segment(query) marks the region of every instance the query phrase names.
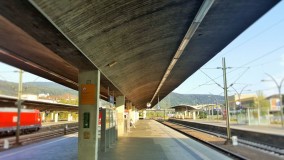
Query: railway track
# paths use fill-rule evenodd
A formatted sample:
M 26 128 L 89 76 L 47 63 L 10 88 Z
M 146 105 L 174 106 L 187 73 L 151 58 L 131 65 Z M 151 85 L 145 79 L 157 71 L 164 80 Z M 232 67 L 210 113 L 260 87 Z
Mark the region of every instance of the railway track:
M 184 134 L 189 137 L 194 139 L 208 146 L 209 146 L 214 149 L 225 154 L 234 159 L 245 160 L 249 160 L 249 158 L 247 158 L 241 155 L 235 153 L 223 148 L 219 147 L 218 146 L 208 142 L 204 139 L 200 137 L 196 136 L 195 137 L 192 133 L 190 134 L 184 130 L 184 126 L 176 123 L 168 122 L 160 122 L 163 124 L 179 132 Z M 178 126 L 182 126 L 183 128 L 178 127 Z
M 49 130 L 44 132 L 39 132 L 31 134 L 23 135 L 21 135 L 19 141 L 20 141 L 20 145 L 24 145 L 40 141 L 57 137 L 78 132 L 78 127 L 76 126 L 72 126 L 74 127 L 62 128 L 53 130 Z M 3 150 L 4 150 L 4 141 L 7 140 L 8 140 L 9 144 L 9 148 L 12 148 L 17 146 L 15 137 L 10 137 L 6 138 L 1 138 L 0 141 L 0 151 Z
M 20 135 L 23 135 L 35 133 L 39 133 L 44 132 L 51 131 L 66 127 L 66 126 L 70 128 L 71 127 L 73 127 L 78 126 L 78 122 L 74 122 L 76 123 L 68 123 L 58 124 L 48 125 L 44 125 L 39 129 L 41 130 L 35 131 L 34 130 L 28 131 L 21 131 Z M 8 133 L 3 133 L 1 134 L 0 132 L 0 139 L 5 138 L 13 137 L 15 136 L 15 132 L 10 132 Z
M 261 155 L 262 154 L 257 155 L 257 153 L 252 153 L 251 153 L 248 151 L 242 151 L 245 150 L 243 146 L 246 146 L 246 148 L 250 147 L 252 148 L 252 152 L 256 149 L 261 150 L 261 152 L 265 155 L 269 156 L 273 156 L 273 158 L 284 159 L 283 149 L 269 146 L 245 140 L 239 139 L 241 140 L 238 140 L 239 145 L 238 147 L 230 145 L 224 145 L 227 136 L 219 134 L 203 130 L 196 128 L 191 127 L 184 124 L 180 124 L 176 122 L 170 122 L 166 121 L 164 122 L 160 122 L 167 126 L 192 138 L 225 154 L 233 158 L 234 159 L 243 159 L 241 160 L 250 159 L 268 159 Z M 262 157 L 260 158 L 256 158 L 256 156 Z

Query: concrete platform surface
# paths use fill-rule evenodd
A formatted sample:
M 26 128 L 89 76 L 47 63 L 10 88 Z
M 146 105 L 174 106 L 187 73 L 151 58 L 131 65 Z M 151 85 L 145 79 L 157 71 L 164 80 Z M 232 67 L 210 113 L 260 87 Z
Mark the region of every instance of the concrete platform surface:
M 281 127 L 281 125 L 273 125 L 275 124 L 267 125 L 255 125 L 239 124 L 235 122 L 230 122 L 230 128 L 242 130 L 251 131 L 256 132 L 269 134 L 280 135 L 284 136 L 284 128 Z M 226 127 L 226 121 L 224 120 L 195 120 L 183 119 L 185 121 L 187 121 L 206 124 L 217 126 Z M 179 119 L 177 120 L 183 120 L 181 119 Z
M 60 121 L 56 122 L 42 122 L 42 125 L 43 127 L 48 126 L 57 125 L 64 124 L 75 123 L 79 123 L 76 121 Z
M 136 128 L 131 128 L 130 132 L 119 138 L 117 143 L 108 148 L 106 152 L 99 152 L 99 160 L 183 160 L 188 159 L 192 160 L 196 159 L 198 160 L 205 159 L 218 159 L 222 160 L 231 159 L 197 142 L 153 120 L 141 120 L 136 123 Z M 0 152 L 0 160 L 65 160 L 77 160 L 78 141 L 77 134 L 72 134 L 66 136 L 45 141 Z
M 0 152 L 0 160 L 77 160 L 77 149 L 78 151 L 77 144 L 78 139 L 77 137 L 77 133 L 73 134 L 72 134 L 61 137 L 55 138 L 32 144 L 15 148 L 5 151 Z
M 211 159 L 225 160 L 229 158 L 187 137 L 182 134 L 167 127 L 153 120 L 141 120 L 136 124 L 136 128 L 132 128 L 130 132 L 126 136 L 120 137 L 118 142 L 106 152 L 100 154 L 100 159 L 103 160 L 192 160 Z

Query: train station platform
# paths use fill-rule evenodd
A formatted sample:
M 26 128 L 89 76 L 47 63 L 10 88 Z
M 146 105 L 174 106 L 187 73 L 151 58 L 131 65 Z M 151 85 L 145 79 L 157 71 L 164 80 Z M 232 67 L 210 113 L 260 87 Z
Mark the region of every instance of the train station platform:
M 230 128 L 242 130 L 256 132 L 269 134 L 276 135 L 280 135 L 284 136 L 284 129 L 280 124 L 278 125 L 273 124 L 269 125 L 255 125 L 239 124 L 235 122 L 230 122 Z M 223 127 L 226 127 L 226 121 L 224 120 L 200 120 L 202 119 L 194 120 L 184 119 L 184 121 L 187 121 L 199 123 L 206 124 Z M 182 119 L 177 119 L 180 120 Z
M 231 159 L 223 155 L 218 152 L 183 135 L 153 120 L 139 120 L 136 124 L 136 128 L 131 128 L 130 132 L 120 137 L 116 144 L 110 146 L 106 152 L 99 152 L 99 160 L 146 160 L 170 160 L 199 159 Z M 0 152 L 0 159 L 18 160 L 27 159 L 33 160 L 34 159 L 53 160 L 57 159 L 76 160 L 78 151 L 78 143 L 77 134 L 74 134 L 37 143 Z
M 42 122 L 42 125 L 43 127 L 48 126 L 59 125 L 66 124 L 75 123 L 79 123 L 76 121 L 60 121 L 56 122 Z

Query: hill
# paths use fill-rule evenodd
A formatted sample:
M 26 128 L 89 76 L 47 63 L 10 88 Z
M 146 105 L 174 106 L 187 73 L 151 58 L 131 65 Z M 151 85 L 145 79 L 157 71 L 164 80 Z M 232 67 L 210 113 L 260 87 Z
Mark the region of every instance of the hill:
M 172 93 L 168 94 L 165 98 L 161 100 L 159 104 L 161 109 L 166 108 L 168 108 L 176 105 L 183 104 L 195 105 L 198 104 L 212 104 L 216 103 L 216 99 L 217 100 L 219 104 L 224 102 L 224 100 L 223 96 L 212 95 L 208 94 L 180 94 L 172 92 Z M 23 83 L 23 94 L 35 94 L 37 95 L 42 93 L 47 94 L 47 93 L 51 96 L 59 96 L 69 94 L 73 96 L 77 96 L 78 92 L 53 82 L 26 82 L 28 83 Z M 18 83 L 3 81 L 0 80 L 0 94 L 4 95 L 13 96 L 17 97 Z M 157 109 L 157 105 L 153 107 Z
M 163 99 L 161 100 L 159 104 L 161 109 L 166 108 L 168 108 L 176 105 L 183 104 L 193 105 L 202 104 L 216 104 L 216 99 L 219 105 L 224 103 L 224 97 L 222 96 L 206 94 L 181 94 L 172 92 Z M 155 105 L 154 108 L 157 108 L 157 105 Z
M 76 96 L 78 95 L 77 91 L 74 90 L 63 86 L 53 82 L 25 82 L 27 83 L 23 83 L 23 94 L 35 94 L 37 95 L 42 93 L 46 94 L 49 93 L 49 95 L 53 96 L 57 96 L 61 95 L 68 94 Z M 17 96 L 18 87 L 18 83 L 11 82 L 5 81 L 1 81 L 0 79 L 0 94 L 11 96 Z

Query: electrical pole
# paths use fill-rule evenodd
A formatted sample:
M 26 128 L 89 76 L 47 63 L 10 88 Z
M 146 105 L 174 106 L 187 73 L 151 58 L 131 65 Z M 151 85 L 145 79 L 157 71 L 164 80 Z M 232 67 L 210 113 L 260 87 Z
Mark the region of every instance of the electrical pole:
M 209 78 L 213 81 L 220 87 L 224 89 L 224 96 L 226 112 L 226 119 L 227 135 L 227 139 L 225 143 L 226 144 L 231 143 L 231 139 L 230 122 L 230 115 L 229 111 L 228 96 L 227 90 L 228 90 L 227 84 L 226 71 L 227 67 L 226 66 L 225 59 L 223 56 L 222 61 L 222 67 L 217 67 L 217 69 L 222 69 L 223 71 L 223 75 L 224 87 L 223 87 L 219 84 L 213 79 L 201 70 L 202 74 L 203 73 Z M 229 66 L 228 68 L 230 68 Z
M 224 90 L 225 105 L 226 109 L 226 119 L 227 135 L 227 139 L 225 143 L 226 144 L 230 143 L 231 138 L 230 123 L 230 119 L 229 106 L 228 101 L 227 86 L 226 71 L 226 66 L 225 59 L 223 56 L 222 60 L 223 72 Z
M 16 102 L 18 110 L 17 115 L 17 121 L 16 136 L 16 144 L 19 145 L 20 128 L 20 124 L 21 114 L 20 116 L 21 110 L 21 106 L 22 100 L 21 102 L 22 88 L 22 76 L 23 72 L 20 68 L 19 73 L 19 77 L 18 92 L 18 101 Z

